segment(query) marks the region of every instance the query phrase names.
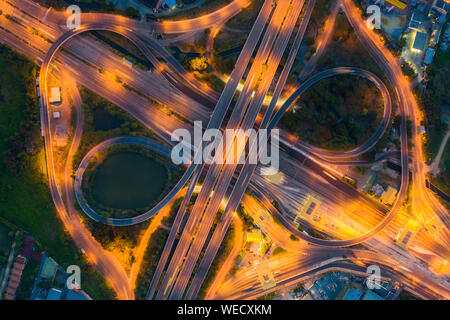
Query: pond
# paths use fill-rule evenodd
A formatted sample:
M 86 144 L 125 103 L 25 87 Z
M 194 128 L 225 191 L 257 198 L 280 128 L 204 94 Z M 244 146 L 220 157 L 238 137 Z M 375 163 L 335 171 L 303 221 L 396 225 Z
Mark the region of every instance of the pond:
M 147 206 L 161 197 L 161 193 L 164 191 L 168 178 L 168 173 L 166 168 L 154 159 L 137 152 L 125 151 L 108 155 L 104 162 L 96 168 L 93 177 L 91 193 L 94 200 L 99 203 L 107 207 L 118 209 L 129 209 L 142 208 Z

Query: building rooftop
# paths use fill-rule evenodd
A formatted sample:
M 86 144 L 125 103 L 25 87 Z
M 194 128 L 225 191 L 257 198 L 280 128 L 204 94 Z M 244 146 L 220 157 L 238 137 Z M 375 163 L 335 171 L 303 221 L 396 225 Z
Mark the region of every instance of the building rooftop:
M 360 290 L 356 289 L 352 289 L 348 288 L 343 298 L 343 300 L 359 300 L 363 292 Z
M 258 244 L 261 242 L 261 234 L 258 230 L 254 230 L 250 232 L 247 232 L 246 237 L 246 241 L 249 242 L 259 243 Z
M 57 268 L 57 264 L 51 257 L 45 256 L 45 260 L 42 262 L 40 274 L 41 277 L 47 279 L 53 279 L 54 275 L 56 274 Z
M 368 289 L 361 300 L 384 300 L 384 299 L 375 293 L 369 290 Z
M 394 202 L 396 196 L 398 191 L 394 188 L 390 186 L 388 186 L 387 190 L 382 193 L 381 198 L 381 199 L 384 203 L 391 204 Z
M 310 289 L 310 293 L 315 300 L 334 300 L 339 294 L 342 290 L 343 284 L 345 282 L 340 279 L 340 275 L 337 273 L 333 273 L 326 275 L 322 278 L 317 280 L 314 284 Z
M 49 100 L 50 103 L 60 103 L 61 101 L 61 89 L 58 87 L 52 87 L 51 90 Z
M 426 45 L 427 35 L 426 33 L 417 31 L 413 42 L 412 49 L 420 51 L 422 51 L 424 50 Z
M 408 5 L 398 0 L 386 0 L 386 2 L 391 4 L 397 7 L 402 10 L 406 8 L 407 6 Z
M 48 291 L 47 300 L 61 300 L 62 291 L 60 289 L 52 288 Z
M 171 9 L 173 9 L 176 5 L 176 0 L 164 0 L 164 3 Z
M 82 290 L 80 290 L 76 291 L 71 289 L 69 290 L 68 291 L 65 300 L 92 300 L 92 299 L 87 293 Z
M 436 8 L 438 10 L 443 13 L 447 13 L 450 8 L 450 4 L 448 1 L 444 0 L 434 0 L 433 5 L 432 3 L 432 8 Z
M 368 192 L 376 178 L 376 175 L 373 173 L 369 173 L 365 178 L 365 180 L 362 187 L 363 191 Z
M 20 255 L 16 257 L 15 262 L 16 263 L 21 264 L 25 264 L 26 262 L 26 258 L 22 256 L 21 257 Z

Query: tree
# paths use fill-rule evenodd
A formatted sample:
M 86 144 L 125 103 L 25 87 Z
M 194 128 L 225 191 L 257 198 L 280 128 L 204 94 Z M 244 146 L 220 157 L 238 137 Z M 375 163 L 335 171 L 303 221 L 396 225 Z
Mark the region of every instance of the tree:
M 398 130 L 400 128 L 401 124 L 401 122 L 402 118 L 400 114 L 398 114 L 394 117 L 393 122 L 393 127 Z
M 206 57 L 202 56 L 203 57 L 198 57 L 191 60 L 190 62 L 190 66 L 191 70 L 198 71 L 202 71 L 206 69 L 207 68 Z
M 132 7 L 127 7 L 125 11 L 126 15 L 127 16 L 134 19 L 140 19 L 140 14 L 138 10 Z

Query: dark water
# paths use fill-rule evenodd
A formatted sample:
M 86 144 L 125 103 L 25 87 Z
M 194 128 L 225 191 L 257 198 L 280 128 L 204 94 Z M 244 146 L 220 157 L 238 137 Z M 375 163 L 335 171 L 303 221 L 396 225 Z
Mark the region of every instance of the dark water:
M 135 152 L 121 152 L 109 156 L 98 168 L 92 186 L 92 195 L 95 201 L 112 208 L 125 209 L 143 208 L 160 197 L 168 178 L 166 168 L 151 158 Z
M 121 119 L 112 115 L 107 111 L 102 108 L 96 108 L 94 111 L 94 122 L 95 130 L 98 131 L 98 130 L 105 131 L 111 130 L 113 129 L 118 128 L 122 125 L 124 121 Z

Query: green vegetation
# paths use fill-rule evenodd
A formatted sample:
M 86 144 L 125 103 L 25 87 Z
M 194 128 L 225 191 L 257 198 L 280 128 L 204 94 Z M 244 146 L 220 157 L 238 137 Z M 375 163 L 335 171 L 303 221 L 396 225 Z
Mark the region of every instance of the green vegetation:
M 422 123 L 426 129 L 424 141 L 424 153 L 426 162 L 430 164 L 436 156 L 443 138 L 449 129 L 447 124 L 442 121 L 443 114 L 448 111 L 448 101 L 450 101 L 450 81 L 448 75 L 448 71 L 450 67 L 450 52 L 437 49 L 436 55 L 433 64 L 428 67 L 427 72 L 426 89 L 421 93 L 416 91 L 416 95 L 420 108 L 424 114 L 424 122 Z M 450 194 L 450 147 L 448 141 L 442 157 L 440 165 L 441 171 L 437 176 L 430 176 L 431 182 L 445 193 Z M 448 206 L 450 205 L 443 200 L 444 205 Z
M 107 250 L 113 252 L 119 252 L 119 256 L 120 260 L 123 264 L 125 269 L 128 270 L 135 260 L 135 257 L 132 250 L 137 244 L 138 239 L 141 234 L 148 226 L 151 220 L 145 222 L 137 225 L 122 227 L 115 227 L 103 224 L 104 223 L 97 222 L 87 217 L 84 221 L 86 226 L 96 240 Z
M 332 1 L 326 0 L 316 0 L 304 37 L 303 43 L 306 44 L 305 55 L 298 54 L 295 61 L 289 77 L 287 81 L 288 84 L 294 83 L 298 78 L 306 60 L 309 60 L 316 51 L 315 40 L 319 35 L 330 12 Z
M 155 271 L 169 233 L 166 229 L 159 227 L 151 236 L 146 250 L 144 256 L 140 271 L 136 281 L 135 296 L 137 300 L 144 300 L 145 298 L 153 276 L 154 271 Z M 180 207 L 182 198 L 175 200 L 172 206 L 169 215 L 169 221 L 166 220 L 166 222 L 172 223 L 178 209 Z
M 366 49 L 361 43 L 346 18 L 344 14 L 338 14 L 337 17 L 333 35 L 324 53 L 318 62 L 317 70 L 323 70 L 336 67 L 345 66 L 349 66 L 358 67 L 372 72 L 378 76 L 386 85 L 391 95 L 394 96 L 392 87 L 383 71 L 379 68 Z M 335 132 L 333 141 L 319 141 L 318 144 L 328 148 L 337 149 L 348 147 L 359 142 L 354 140 L 363 140 L 354 131 L 352 139 L 350 128 L 354 129 L 355 125 L 354 121 L 349 124 L 350 117 L 346 118 L 338 118 L 338 124 L 334 118 L 334 132 L 339 128 L 339 132 Z M 382 151 L 391 141 L 390 126 L 372 151 L 363 156 L 369 160 L 374 158 L 375 153 Z M 317 140 L 324 136 L 322 132 L 318 132 L 317 137 L 312 137 L 312 141 Z M 329 132 L 329 127 L 321 125 L 322 129 L 325 133 Z M 395 114 L 397 106 L 393 103 L 392 110 L 392 114 Z M 361 80 L 357 78 L 348 84 L 356 84 Z M 363 122 L 376 123 L 370 121 L 370 114 L 368 118 L 364 118 Z M 365 113 L 364 108 L 358 108 L 358 114 Z M 364 132 L 367 138 L 367 133 L 374 131 L 366 130 Z M 301 110 L 305 112 L 310 110 L 308 104 L 308 108 Z M 357 123 L 356 127 L 361 128 L 361 123 Z M 325 115 L 321 114 L 322 119 L 327 119 Z M 317 111 L 313 109 L 314 116 L 316 116 Z M 356 119 L 356 115 L 352 115 L 353 120 Z M 378 108 L 367 109 L 367 111 L 377 109 Z M 312 126 L 308 122 L 307 126 Z M 319 84 L 323 84 L 322 80 Z M 300 99 L 303 101 L 304 97 Z M 339 115 L 335 113 L 334 116 Z
M 161 223 L 167 227 L 170 228 L 172 225 L 177 213 L 178 208 L 179 208 L 184 197 L 180 197 L 176 199 L 175 199 L 168 216 L 163 217 Z M 191 201 L 189 202 L 192 202 L 192 198 Z
M 203 282 L 198 294 L 196 298 L 198 300 L 203 300 L 206 294 L 206 290 L 209 288 L 221 266 L 224 262 L 227 257 L 233 249 L 235 228 L 232 222 L 231 223 L 223 240 L 213 261 Z
M 372 72 L 378 76 L 386 85 L 390 90 L 387 78 L 382 70 L 371 57 L 369 53 L 359 40 L 356 34 L 349 23 L 345 15 L 341 14 L 337 14 L 333 35 L 322 56 L 318 61 L 317 70 L 323 70 L 336 67 L 347 66 L 358 67 Z
M 207 43 L 211 30 L 208 28 L 201 33 L 192 40 L 182 41 L 178 41 L 172 44 L 168 47 L 169 51 L 186 69 L 190 69 L 190 60 L 199 58 L 207 60 L 204 56 L 206 52 L 206 47 Z
M 152 8 L 157 4 L 158 0 L 140 0 L 140 2 L 141 2 L 145 5 L 150 8 Z
M 261 247 L 261 251 L 262 255 L 264 255 L 269 251 L 273 244 L 273 242 L 262 232 L 263 239 L 264 239 L 262 244 Z
M 351 149 L 365 142 L 376 129 L 383 112 L 383 104 L 381 95 L 376 87 L 366 79 L 348 75 L 342 75 L 322 80 L 307 90 L 301 97 L 299 102 L 282 117 L 280 127 L 298 135 L 304 141 L 325 148 L 333 150 L 344 150 Z
M 304 287 L 302 283 L 299 283 L 293 290 L 294 293 L 297 294 L 304 290 Z
M 201 57 L 197 57 L 193 59 L 190 60 L 189 65 L 190 70 L 195 71 L 202 71 L 206 70 L 207 66 L 206 57 L 202 56 Z
M 438 151 L 442 139 L 449 128 L 442 121 L 443 110 L 450 100 L 450 80 L 448 76 L 448 72 L 450 67 L 450 52 L 438 49 L 433 63 L 427 70 L 427 83 L 426 88 L 421 97 L 419 105 L 424 112 L 424 124 L 426 128 L 424 150 L 427 162 L 431 163 Z M 448 152 L 448 147 L 444 154 L 444 166 L 447 170 L 437 178 L 439 185 L 449 185 L 450 178 L 450 174 L 448 170 L 448 166 L 445 166 L 445 158 L 449 158 Z
M 141 18 L 141 16 L 138 10 L 133 7 L 127 7 L 125 10 L 125 16 L 126 16 L 133 19 L 140 20 Z
M 214 53 L 211 64 L 214 69 L 215 70 L 223 74 L 231 74 L 242 47 L 244 45 L 247 38 L 247 34 L 239 32 L 233 32 L 226 30 L 221 29 L 214 39 L 213 49 Z
M 252 28 L 255 21 L 257 17 L 264 2 L 263 0 L 253 0 L 248 7 L 244 8 L 242 11 L 232 18 L 227 21 L 226 26 L 235 29 L 244 31 L 249 30 Z
M 372 149 L 362 155 L 362 158 L 368 161 L 374 161 L 375 159 L 376 154 L 383 152 L 384 149 L 388 147 L 388 146 L 391 142 L 396 143 L 398 149 L 399 147 L 400 149 L 400 141 L 397 139 L 392 140 L 392 124 L 389 124 L 384 134 Z
M 117 54 L 133 63 L 133 65 L 138 67 L 144 70 L 153 70 L 153 66 L 136 46 L 136 45 L 129 40 L 125 37 L 119 34 L 113 32 L 107 31 L 91 31 L 81 36 L 89 36 L 105 44 Z
M 269 293 L 265 295 L 261 296 L 255 299 L 258 300 L 272 300 L 279 294 L 276 292 L 273 292 Z
M 308 234 L 312 237 L 320 239 L 328 239 L 320 233 L 316 231 L 312 228 L 309 228 L 307 231 Z
M 299 238 L 293 234 L 290 234 L 289 238 L 293 241 L 299 241 Z
M 333 36 L 318 64 L 317 70 L 323 70 L 335 67 L 346 66 L 358 67 L 371 72 L 378 76 L 385 84 L 389 92 L 391 97 L 394 97 L 394 91 L 391 84 L 382 70 L 371 57 L 369 53 L 359 40 L 356 34 L 349 23 L 345 15 L 341 14 L 337 15 Z M 373 161 L 376 153 L 382 152 L 392 140 L 391 135 L 391 127 L 389 126 L 384 135 L 377 143 L 373 149 L 363 155 L 363 158 L 369 161 Z M 392 105 L 392 115 L 396 114 L 397 106 L 394 102 Z
M 285 252 L 287 251 L 281 247 L 276 247 L 273 251 L 272 255 L 274 256 Z
M 297 228 L 299 231 L 303 232 L 307 232 L 307 233 L 309 236 L 321 239 L 327 239 L 325 236 L 320 233 L 316 231 L 312 228 L 308 227 L 305 227 L 300 224 L 299 224 Z
M 408 64 L 405 63 L 401 65 L 401 68 L 404 75 L 410 80 L 414 79 L 416 77 L 416 73 L 413 68 L 408 65 Z
M 80 161 L 89 150 L 99 143 L 110 138 L 120 136 L 137 136 L 149 138 L 154 140 L 158 140 L 156 136 L 148 129 L 138 122 L 130 115 L 112 103 L 106 100 L 87 89 L 82 87 L 80 91 L 83 103 L 82 106 L 84 116 L 83 131 L 83 136 L 78 150 L 73 159 L 73 168 L 76 170 Z
M 205 72 L 200 74 L 200 73 L 195 72 L 194 75 L 198 80 L 203 81 L 208 84 L 209 87 L 218 92 L 222 92 L 225 86 L 225 83 L 213 73 L 209 73 Z
M 158 140 L 154 134 L 120 108 L 85 88 L 81 88 L 80 92 L 83 102 L 82 106 L 84 114 L 83 135 L 80 146 L 74 157 L 73 166 L 75 171 L 82 158 L 92 147 L 105 140 L 113 137 L 127 135 L 145 137 L 154 140 Z M 125 268 L 129 267 L 135 258 L 131 249 L 136 245 L 139 236 L 148 223 L 144 223 L 137 226 L 123 227 L 113 227 L 98 223 L 88 218 L 83 221 L 94 237 L 106 249 L 110 251 L 119 252 L 120 259 Z M 180 173 L 175 167 L 168 167 L 169 163 L 160 155 L 147 149 L 134 146 L 117 145 L 108 149 L 114 152 L 128 151 L 137 152 L 158 162 L 165 170 L 167 177 L 163 184 L 163 191 L 157 195 L 161 196 L 156 200 L 141 208 L 133 208 L 125 210 L 118 209 L 114 210 L 93 200 L 89 191 L 84 193 L 87 199 L 91 205 L 95 204 L 96 210 L 101 214 L 108 216 L 112 215 L 127 216 L 134 215 L 147 211 L 157 200 L 162 197 L 165 193 L 177 179 Z M 88 174 L 96 166 L 96 161 L 105 156 L 108 150 L 105 150 L 92 159 L 84 180 L 89 185 L 93 182 L 90 177 L 94 178 L 95 174 Z M 76 208 L 82 214 L 79 205 L 75 203 Z
M 256 227 L 254 221 L 254 220 L 245 210 L 244 208 L 240 203 L 237 209 L 238 216 L 240 217 L 247 231 L 251 230 Z
M 14 234 L 9 227 L 5 225 L 0 222 L 0 266 L 3 266 L 3 264 L 6 264 L 7 260 L 11 247 L 14 238 Z
M 143 263 L 141 267 L 141 270 L 138 276 L 137 283 L 135 291 L 135 298 L 138 300 L 144 300 L 145 298 L 153 276 L 154 271 L 155 271 L 164 246 L 166 240 L 170 232 L 162 228 L 159 228 L 151 235 L 149 243 L 145 253 Z
M 310 44 L 315 40 L 310 40 L 316 38 L 319 32 L 323 27 L 328 16 L 329 16 L 332 3 L 332 1 L 324 0 L 316 0 L 313 11 L 312 10 L 310 21 L 306 30 L 305 36 L 306 36 L 305 40 L 309 43 L 306 44 Z
M 64 268 L 69 265 L 78 264 L 82 270 L 82 276 L 86 291 L 95 299 L 109 299 L 115 296 L 98 273 L 88 265 L 63 227 L 55 211 L 48 187 L 43 144 L 40 134 L 39 109 L 37 103 L 35 84 L 36 66 L 24 56 L 16 53 L 7 46 L 0 45 L 0 105 L 2 109 L 0 120 L 0 218 L 16 229 L 20 228 L 32 235 L 43 249 L 51 256 Z
M 420 299 L 409 292 L 405 290 L 402 290 L 398 296 L 397 296 L 396 300 L 420 300 Z
M 281 207 L 277 200 L 273 199 L 275 200 L 271 200 L 273 201 L 271 202 L 275 209 L 276 208 L 281 214 L 282 210 Z
M 367 170 L 367 168 L 365 167 L 356 166 L 354 167 L 350 167 L 351 170 L 360 175 L 364 175 Z
M 236 54 L 225 56 L 214 55 L 214 56 L 211 63 L 214 69 L 222 74 L 229 75 L 230 75 L 236 63 L 238 55 L 239 52 L 236 52 Z

